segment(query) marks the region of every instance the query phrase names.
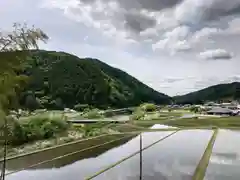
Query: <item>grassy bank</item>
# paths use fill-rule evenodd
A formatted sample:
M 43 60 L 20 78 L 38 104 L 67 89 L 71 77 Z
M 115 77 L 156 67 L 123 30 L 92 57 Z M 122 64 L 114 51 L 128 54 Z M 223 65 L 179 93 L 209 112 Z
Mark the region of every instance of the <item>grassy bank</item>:
M 240 129 L 240 116 L 220 117 L 214 116 L 210 116 L 198 114 L 195 114 L 189 111 L 184 110 L 164 111 L 163 110 L 159 111 L 148 112 L 144 111 L 139 108 L 133 113 L 133 115 L 129 118 L 131 119 L 131 123 L 137 126 L 143 127 L 146 128 L 153 126 L 155 124 L 162 124 L 170 126 L 178 127 L 183 128 L 209 128 L 216 127 L 221 128 L 236 129 Z M 184 115 L 190 115 L 189 117 L 185 117 L 183 118 Z M 193 115 L 192 117 L 190 116 Z
M 116 132 L 116 131 L 111 129 L 107 127 L 105 128 L 108 124 L 100 122 L 98 123 L 81 125 L 83 124 L 74 125 L 66 123 L 68 118 L 62 111 L 52 111 L 50 112 L 34 113 L 34 115 L 27 116 L 21 117 L 17 119 L 10 117 L 8 119 L 8 147 L 7 151 L 8 156 L 20 154 L 37 150 L 42 149 L 53 146 L 58 145 L 77 140 L 89 137 Z M 3 148 L 0 147 L 0 158 L 3 154 Z M 3 136 L 0 142 L 0 146 L 3 146 Z
M 168 119 L 162 120 L 164 119 L 145 120 L 133 121 L 133 124 L 138 126 L 145 127 L 145 128 L 153 126 L 155 124 L 161 124 L 169 126 L 177 127 L 182 128 L 215 128 L 215 127 L 227 129 L 240 129 L 240 117 L 222 117 L 218 118 L 210 117 L 206 117 L 208 118 L 201 119 L 193 118 L 173 119 L 168 120 Z
M 179 119 L 168 121 L 163 122 L 163 124 L 172 126 L 183 127 L 197 127 L 195 128 L 203 127 L 210 127 L 229 128 L 235 128 L 240 129 L 240 117 L 236 117 L 238 116 L 234 117 L 224 117 L 216 118 L 212 117 L 202 118 L 189 118 Z

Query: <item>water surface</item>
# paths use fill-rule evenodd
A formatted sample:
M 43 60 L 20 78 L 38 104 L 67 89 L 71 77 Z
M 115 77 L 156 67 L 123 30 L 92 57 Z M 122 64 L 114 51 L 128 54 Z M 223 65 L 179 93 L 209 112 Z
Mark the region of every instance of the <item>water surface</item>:
M 213 148 L 212 154 L 210 160 L 205 176 L 205 180 L 239 180 L 240 178 L 240 132 L 238 131 L 224 130 L 220 130 L 219 132 Z
M 185 131 L 180 131 L 142 152 L 142 165 L 143 179 L 150 180 L 148 179 L 165 180 L 186 180 L 190 179 L 212 135 L 212 131 L 208 130 L 183 130 Z M 121 142 L 124 144 L 113 147 L 109 150 L 103 151 L 105 147 L 98 148 L 97 150 L 93 150 L 86 153 L 80 153 L 43 164 L 31 169 L 27 169 L 23 171 L 16 173 L 7 176 L 6 180 L 17 180 L 21 179 L 28 180 L 80 180 L 88 177 L 116 162 L 126 157 L 139 150 L 140 145 L 139 136 L 138 136 L 126 142 Z M 96 177 L 95 180 L 135 180 L 139 179 L 140 171 L 140 154 L 138 154 L 132 158 Z M 143 148 L 173 133 L 175 131 L 165 131 L 163 132 L 147 132 L 142 134 Z M 102 149 L 101 153 L 97 152 Z

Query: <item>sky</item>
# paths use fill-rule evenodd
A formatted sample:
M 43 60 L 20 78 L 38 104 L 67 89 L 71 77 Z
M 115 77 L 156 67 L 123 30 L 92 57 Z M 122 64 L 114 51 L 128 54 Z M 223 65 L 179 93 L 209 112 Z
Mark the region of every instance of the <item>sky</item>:
M 11 30 L 12 24 L 16 22 L 22 23 L 26 23 L 42 29 L 50 38 L 47 44 L 41 43 L 39 47 L 49 50 L 63 51 L 74 54 L 80 57 L 90 57 L 98 59 L 123 70 L 155 89 L 168 95 L 179 95 L 187 93 L 220 83 L 224 83 L 240 81 L 239 59 L 240 53 L 240 0 L 36 0 L 0 0 L 0 20 L 1 24 L 0 29 L 3 31 Z

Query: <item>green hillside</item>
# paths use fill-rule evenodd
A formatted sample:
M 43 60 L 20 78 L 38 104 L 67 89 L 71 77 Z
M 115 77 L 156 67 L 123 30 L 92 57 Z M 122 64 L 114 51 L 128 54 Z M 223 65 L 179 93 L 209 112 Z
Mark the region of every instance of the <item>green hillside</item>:
M 25 72 L 30 77 L 28 86 L 21 95 L 20 102 L 21 106 L 27 106 L 31 107 L 36 106 L 40 106 L 46 108 L 50 108 L 57 109 L 65 107 L 69 107 L 71 108 L 78 104 L 87 104 L 102 108 L 111 107 L 117 107 L 115 108 L 134 106 L 144 102 L 153 102 L 157 104 L 165 104 L 170 102 L 171 98 L 152 89 L 128 74 L 118 69 L 112 67 L 96 59 L 84 58 L 79 58 L 73 55 L 62 52 L 44 51 L 34 51 L 32 54 L 31 60 L 29 65 Z
M 201 90 L 199 91 L 193 92 L 185 95 L 179 96 L 174 97 L 175 102 L 179 104 L 196 104 L 201 103 L 205 101 L 212 101 L 231 100 L 236 100 L 240 99 L 240 82 L 233 82 L 235 83 L 223 84 L 215 85 Z

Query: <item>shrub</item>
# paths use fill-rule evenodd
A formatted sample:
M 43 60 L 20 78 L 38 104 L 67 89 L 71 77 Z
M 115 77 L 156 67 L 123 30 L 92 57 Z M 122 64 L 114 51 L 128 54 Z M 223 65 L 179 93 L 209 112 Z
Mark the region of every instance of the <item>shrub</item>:
M 138 106 L 130 117 L 130 120 L 144 120 L 145 116 L 146 113 L 149 112 L 153 112 L 157 110 L 157 106 L 155 104 L 147 103 L 143 103 L 145 104 L 141 104 L 139 107 Z
M 141 110 L 145 111 L 146 112 L 152 112 L 157 110 L 157 106 L 154 104 L 149 103 L 145 103 L 141 105 L 140 106 Z
M 6 132 L 8 143 L 9 144 L 18 144 L 19 136 L 21 139 L 22 135 L 22 129 L 18 121 L 15 117 L 11 116 L 7 116 L 6 119 L 7 123 L 7 127 L 5 130 L 5 126 L 4 123 L 1 123 L 0 128 L 0 135 L 1 139 L 0 143 L 3 144 L 4 142 L 4 138 L 5 134 L 4 133 Z
M 83 136 L 88 137 L 92 136 L 96 136 L 105 133 L 103 132 L 104 126 L 107 124 L 100 122 L 93 124 L 85 124 L 81 129 L 83 133 Z
M 39 108 L 41 105 L 39 101 L 39 99 L 38 99 L 33 95 L 27 95 L 25 102 L 25 105 L 27 108 L 28 109 L 31 111 L 33 111 Z
M 57 98 L 54 102 L 54 106 L 56 106 L 54 108 L 58 110 L 63 110 L 64 108 L 65 107 L 61 98 Z
M 91 109 L 93 110 L 85 111 L 83 115 L 84 118 L 93 119 L 103 118 L 103 116 L 98 109 Z
M 190 108 L 190 111 L 196 113 L 198 113 L 200 110 L 201 109 L 195 106 L 194 106 Z
M 84 112 L 84 110 L 89 108 L 89 105 L 87 104 L 78 104 L 74 106 L 74 110 L 82 112 L 83 110 Z
M 61 116 L 57 115 L 52 115 L 50 116 L 46 114 L 42 114 L 44 115 L 38 115 L 29 117 L 22 120 L 16 121 L 14 123 L 14 127 L 13 125 L 11 130 L 12 132 L 11 141 L 8 142 L 12 145 L 19 145 L 24 143 L 33 141 L 38 140 L 50 138 L 55 136 L 60 133 L 64 132 L 68 129 L 69 125 L 68 124 Z
M 136 109 L 130 117 L 130 120 L 144 120 L 145 114 L 145 112 L 140 109 L 137 109 L 137 111 Z

